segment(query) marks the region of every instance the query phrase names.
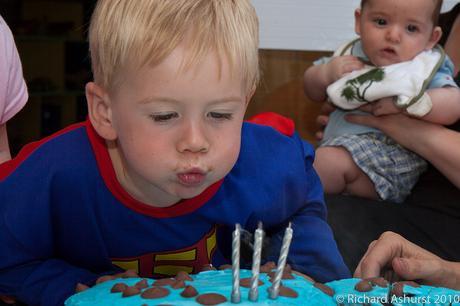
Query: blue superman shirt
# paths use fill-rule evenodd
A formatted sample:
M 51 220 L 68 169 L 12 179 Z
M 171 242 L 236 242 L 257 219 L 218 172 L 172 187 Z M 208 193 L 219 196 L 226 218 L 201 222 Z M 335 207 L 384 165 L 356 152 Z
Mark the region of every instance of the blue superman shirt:
M 128 194 L 117 181 L 104 140 L 98 136 L 89 121 L 71 126 L 48 138 L 25 147 L 15 159 L 0 166 L 0 294 L 12 295 L 30 305 L 59 305 L 74 292 L 77 282 L 92 285 L 99 276 L 115 272 L 117 268 L 134 269 L 144 278 L 173 274 L 178 271 L 199 272 L 202 266 L 211 263 L 216 266 L 228 262 L 231 257 L 231 232 L 237 222 L 252 232 L 262 220 L 267 234 L 273 237 L 274 249 L 279 250 L 285 227 L 291 221 L 294 233 L 288 261 L 295 269 L 305 273 L 322 282 L 347 277 L 349 273 L 338 251 L 330 229 L 326 222 L 326 212 L 321 184 L 312 166 L 313 148 L 300 139 L 287 119 L 277 116 L 269 116 L 257 122 L 265 124 L 274 118 L 281 133 L 271 126 L 249 123 L 243 124 L 241 152 L 236 164 L 228 175 L 195 198 L 182 201 L 168 208 L 156 208 L 137 201 Z

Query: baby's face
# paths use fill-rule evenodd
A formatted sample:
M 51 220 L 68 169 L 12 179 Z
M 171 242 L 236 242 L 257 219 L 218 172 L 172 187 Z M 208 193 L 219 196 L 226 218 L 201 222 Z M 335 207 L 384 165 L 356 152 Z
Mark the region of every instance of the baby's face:
M 440 36 L 440 29 L 434 27 L 432 19 L 433 12 L 435 8 L 435 2 L 431 0 L 370 0 L 362 9 L 355 12 L 356 21 L 355 28 L 358 35 L 360 35 L 364 52 L 372 63 L 377 66 L 384 66 L 410 60 L 422 51 L 430 49 L 436 44 Z
M 120 162 L 115 162 L 115 170 L 122 186 L 137 199 L 155 206 L 169 206 L 181 200 L 197 196 L 212 184 L 222 179 L 232 168 L 239 156 L 242 124 L 249 96 L 238 73 L 233 74 L 238 77 L 232 77 L 227 60 L 223 58 L 220 72 L 216 54 L 210 53 L 198 64 L 181 70 L 182 61 L 187 52 L 185 47 L 179 46 L 162 62 L 154 67 L 145 67 L 136 71 L 127 71 L 126 80 L 111 98 L 111 106 L 113 125 L 117 135 L 118 146 L 116 153 Z

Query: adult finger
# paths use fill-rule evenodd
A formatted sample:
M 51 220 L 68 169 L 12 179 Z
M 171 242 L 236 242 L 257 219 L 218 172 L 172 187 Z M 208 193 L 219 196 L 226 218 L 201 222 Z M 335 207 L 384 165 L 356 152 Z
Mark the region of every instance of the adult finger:
M 447 277 L 448 271 L 445 271 L 442 265 L 442 260 L 434 259 L 401 258 L 394 258 L 392 263 L 393 269 L 398 276 L 403 279 L 408 280 L 420 280 L 422 283 L 432 285 L 444 285 L 443 283 Z
M 323 140 L 324 136 L 324 132 L 322 131 L 317 131 L 315 134 L 315 136 L 316 140 L 321 141 Z
M 361 266 L 363 259 L 367 257 L 367 256 L 373 248 L 377 241 L 378 240 L 373 240 L 369 245 L 365 253 L 361 258 L 354 273 L 354 277 L 358 277 L 357 278 L 361 277 Z
M 360 264 L 360 278 L 366 278 L 377 277 L 381 275 L 381 271 L 390 264 L 395 257 L 401 257 L 403 249 L 401 238 L 399 235 L 391 232 L 384 232 L 379 238 L 368 252 L 363 258 Z
M 316 119 L 316 121 L 319 126 L 323 128 L 328 124 L 329 116 L 327 115 L 319 115 Z

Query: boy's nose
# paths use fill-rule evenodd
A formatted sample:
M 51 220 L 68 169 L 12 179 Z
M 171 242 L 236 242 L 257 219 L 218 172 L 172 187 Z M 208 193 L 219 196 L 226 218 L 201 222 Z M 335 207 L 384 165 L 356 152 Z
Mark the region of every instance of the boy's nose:
M 184 126 L 183 133 L 181 137 L 179 142 L 178 147 L 179 152 L 186 152 L 203 153 L 207 152 L 209 148 L 209 144 L 208 140 L 206 136 L 205 129 L 200 123 L 189 123 Z
M 399 43 L 401 39 L 401 35 L 400 30 L 397 26 L 392 26 L 394 27 L 389 27 L 386 32 L 386 39 L 391 42 L 394 43 Z

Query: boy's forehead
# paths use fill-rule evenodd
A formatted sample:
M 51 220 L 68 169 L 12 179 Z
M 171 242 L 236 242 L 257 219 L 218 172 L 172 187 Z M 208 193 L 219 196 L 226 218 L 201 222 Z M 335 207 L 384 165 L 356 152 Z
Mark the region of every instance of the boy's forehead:
M 193 82 L 203 75 L 203 71 L 207 71 L 205 75 L 217 81 L 236 81 L 246 88 L 241 71 L 235 65 L 231 65 L 227 56 L 219 54 L 211 49 L 198 58 L 194 58 L 194 54 L 187 45 L 181 44 L 159 62 L 147 63 L 140 65 L 128 65 L 121 69 L 118 74 L 120 78 L 118 83 L 121 85 L 115 91 L 121 90 L 124 88 L 145 88 L 151 85 L 170 84 L 176 83 L 179 80 Z
M 198 48 L 191 43 L 190 36 L 172 50 L 172 52 L 165 57 L 161 62 L 151 65 L 147 68 L 154 68 L 160 65 L 162 65 L 171 72 L 175 74 L 188 74 L 192 75 L 197 73 L 202 68 L 205 66 L 213 66 L 215 71 L 220 75 L 223 73 L 228 74 L 232 74 L 236 67 L 231 61 L 227 54 L 218 51 L 214 48 L 206 46 L 200 50 L 195 50 Z

